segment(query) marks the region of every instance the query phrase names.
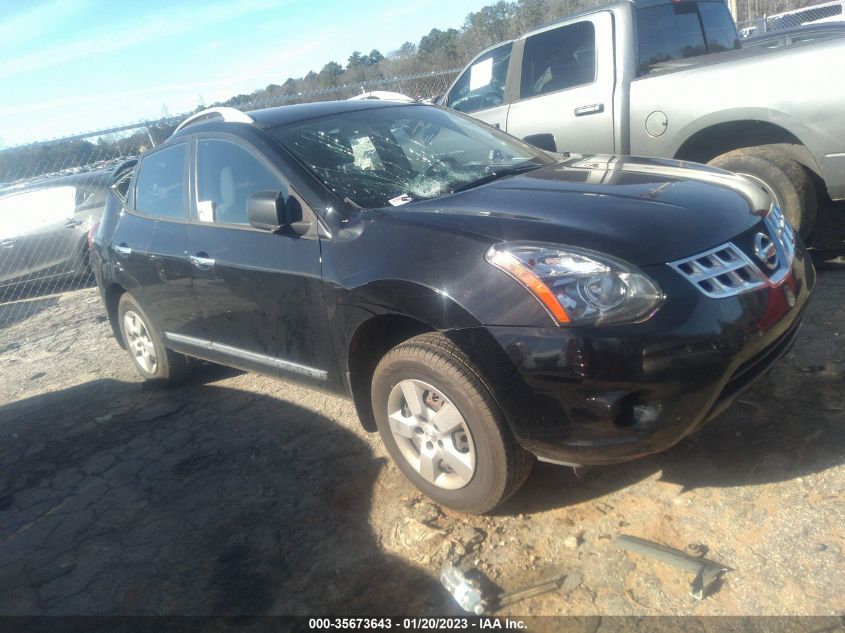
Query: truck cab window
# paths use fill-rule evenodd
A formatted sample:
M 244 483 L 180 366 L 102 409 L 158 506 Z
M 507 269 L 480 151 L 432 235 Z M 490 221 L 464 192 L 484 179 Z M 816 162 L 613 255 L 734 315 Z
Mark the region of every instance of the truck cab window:
M 637 10 L 637 25 L 639 52 L 639 74 L 647 74 L 653 70 L 653 66 L 663 62 L 703 55 L 707 50 L 696 5 L 687 3 L 662 5 Z
M 707 44 L 708 53 L 714 53 L 741 48 L 739 38 L 732 18 L 726 6 L 720 2 L 702 2 L 698 6 Z
M 522 99 L 590 83 L 596 79 L 596 68 L 595 28 L 592 22 L 584 21 L 559 28 L 543 32 L 528 38 L 524 49 L 520 95 Z
M 504 103 L 504 95 L 507 72 L 511 52 L 512 44 L 508 43 L 493 50 L 478 58 L 464 73 L 458 80 L 448 94 L 447 99 L 447 106 L 462 112 L 469 113 L 491 108 Z
M 637 9 L 637 34 L 639 54 L 639 74 L 644 75 L 653 71 L 654 67 L 664 62 L 688 58 L 740 48 L 737 31 L 726 5 L 720 1 L 702 1 L 701 2 L 675 3 Z

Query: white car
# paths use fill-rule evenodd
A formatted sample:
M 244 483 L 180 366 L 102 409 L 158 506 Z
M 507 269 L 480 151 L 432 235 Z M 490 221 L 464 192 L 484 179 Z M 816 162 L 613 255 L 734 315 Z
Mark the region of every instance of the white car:
M 400 93 L 388 91 L 369 91 L 349 98 L 348 100 L 377 100 L 394 101 L 410 103 L 416 100 Z

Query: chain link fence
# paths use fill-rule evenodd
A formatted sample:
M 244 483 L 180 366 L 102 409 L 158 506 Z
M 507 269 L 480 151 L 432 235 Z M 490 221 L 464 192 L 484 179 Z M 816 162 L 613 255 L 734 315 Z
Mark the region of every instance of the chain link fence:
M 827 2 L 789 11 L 771 15 L 766 15 L 737 23 L 738 30 L 742 38 L 757 36 L 774 31 L 781 31 L 804 26 L 835 22 L 845 22 L 845 0 L 838 0 L 833 2 Z
M 58 294 L 75 289 L 93 286 L 95 282 L 88 260 L 89 234 L 99 221 L 105 202 L 112 171 L 124 161 L 166 140 L 180 122 L 191 113 L 116 127 L 54 140 L 33 143 L 0 150 L 0 330 L 49 307 Z M 312 90 L 307 92 L 287 93 L 282 86 L 274 94 L 218 104 L 249 110 L 298 103 L 342 99 L 374 91 L 396 92 L 421 100 L 430 99 L 444 93 L 460 69 L 452 69 Z

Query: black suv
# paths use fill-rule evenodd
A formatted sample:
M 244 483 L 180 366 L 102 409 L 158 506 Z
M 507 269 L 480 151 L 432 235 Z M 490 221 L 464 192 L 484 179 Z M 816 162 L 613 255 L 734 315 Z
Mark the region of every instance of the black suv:
M 271 375 L 351 398 L 365 429 L 379 432 L 396 463 L 419 489 L 443 505 L 469 512 L 489 511 L 524 482 L 534 458 L 566 465 L 613 463 L 664 450 L 717 414 L 792 345 L 814 283 L 814 270 L 797 237 L 765 192 L 747 180 L 716 169 L 667 160 L 551 155 L 457 112 L 420 104 L 361 101 L 297 105 L 245 113 L 223 108 L 201 112 L 185 121 L 168 141 L 121 170 L 94 245 L 98 279 L 115 334 L 145 378 L 163 381 L 183 376 L 191 356 Z

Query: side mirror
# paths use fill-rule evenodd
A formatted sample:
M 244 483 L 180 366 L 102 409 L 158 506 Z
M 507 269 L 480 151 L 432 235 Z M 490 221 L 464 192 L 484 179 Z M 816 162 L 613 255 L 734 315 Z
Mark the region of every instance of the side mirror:
M 311 228 L 311 222 L 303 222 L 303 215 L 302 208 L 298 200 L 292 196 L 285 197 L 282 192 L 274 191 L 265 191 L 255 193 L 249 197 L 247 205 L 247 213 L 250 224 L 256 228 L 276 233 L 291 233 L 302 236 Z
M 548 133 L 541 133 L 524 137 L 524 141 L 540 149 L 555 153 L 557 152 L 556 143 L 553 135 Z
M 247 205 L 247 213 L 250 224 L 256 228 L 273 232 L 277 231 L 286 224 L 284 199 L 282 193 L 277 191 L 265 191 L 255 193 L 249 197 Z

